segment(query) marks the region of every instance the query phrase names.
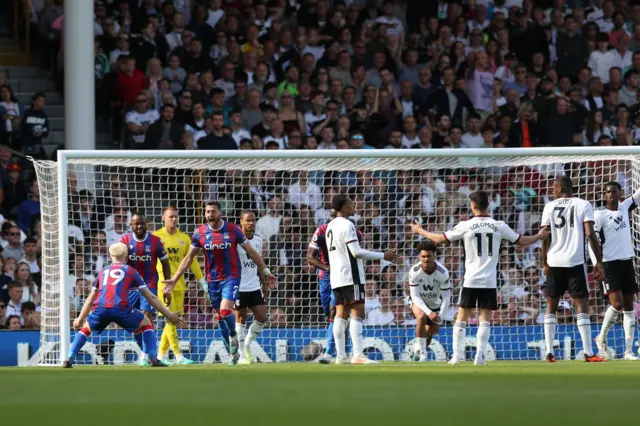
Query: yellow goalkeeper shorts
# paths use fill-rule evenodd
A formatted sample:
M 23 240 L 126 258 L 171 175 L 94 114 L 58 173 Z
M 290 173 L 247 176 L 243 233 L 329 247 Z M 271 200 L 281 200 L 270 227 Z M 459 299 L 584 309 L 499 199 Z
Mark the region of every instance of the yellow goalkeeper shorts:
M 184 309 L 185 291 L 181 290 L 175 290 L 171 292 L 171 300 L 168 306 L 169 311 L 182 315 L 184 314 Z M 158 297 L 161 301 L 161 302 L 165 303 L 163 296 L 161 292 L 159 292 Z M 163 314 L 157 313 L 161 316 Z

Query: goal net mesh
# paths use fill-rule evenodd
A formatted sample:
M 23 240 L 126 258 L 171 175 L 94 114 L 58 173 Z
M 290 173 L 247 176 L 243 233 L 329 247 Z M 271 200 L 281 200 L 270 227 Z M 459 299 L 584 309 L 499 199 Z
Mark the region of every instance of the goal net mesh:
M 427 230 L 442 232 L 471 217 L 468 194 L 481 189 L 491 193 L 490 213 L 524 235 L 538 232 L 543 206 L 550 198 L 550 185 L 555 176 L 567 173 L 574 181 L 576 194 L 600 207 L 603 199 L 603 183 L 617 180 L 628 197 L 639 184 L 638 158 L 629 155 L 449 157 L 397 157 L 367 157 L 365 151 L 362 158 L 328 158 L 317 152 L 308 158 L 251 158 L 219 159 L 139 158 L 119 159 L 100 156 L 68 160 L 68 217 L 59 217 L 57 163 L 36 162 L 41 197 L 43 226 L 41 364 L 58 364 L 66 354 L 59 354 L 59 340 L 74 337 L 60 335 L 60 286 L 68 288 L 71 321 L 78 314 L 100 267 L 108 263 L 107 248 L 129 230 L 132 210 L 141 210 L 148 216 L 150 231 L 161 229 L 163 207 L 177 205 L 180 213 L 179 229 L 190 235 L 203 220 L 203 204 L 212 199 L 222 203 L 225 220 L 238 223 L 238 214 L 247 208 L 257 215 L 257 232 L 264 240 L 262 255 L 279 280 L 267 299 L 270 322 L 250 350 L 260 362 L 314 361 L 324 349 L 327 323 L 320 304 L 317 271 L 306 263 L 307 249 L 315 229 L 328 220 L 331 196 L 345 192 L 355 200 L 357 211 L 352 219 L 363 234 L 363 246 L 370 250 L 397 250 L 404 260 L 399 265 L 366 261 L 365 345 L 371 358 L 389 360 L 408 360 L 412 355 L 416 324 L 408 305 L 407 271 L 418 261 L 415 248 L 421 238 L 411 234 L 410 223 L 417 218 Z M 499 256 L 499 309 L 494 314 L 488 359 L 521 360 L 541 359 L 544 343 L 542 322 L 545 306 L 540 244 L 524 249 L 503 243 Z M 198 362 L 227 362 L 228 355 L 218 331 L 215 313 L 193 276 L 188 274 L 184 305 L 187 327 L 178 331 L 183 355 Z M 429 347 L 429 358 L 443 361 L 451 355 L 451 331 L 464 271 L 464 252 L 458 243 L 440 247 L 438 260 L 449 270 L 453 287 L 450 311 L 441 313 L 446 323 Z M 136 362 L 139 350 L 131 335 L 112 325 L 100 335 L 92 334 L 78 363 L 120 364 Z M 572 301 L 568 297 L 560 304 L 556 351 L 564 360 L 580 357 L 581 346 Z M 590 276 L 590 312 L 594 336 L 608 306 L 601 288 Z M 623 351 L 623 332 L 617 324 L 610 334 L 609 346 L 620 355 Z M 60 250 L 69 250 L 69 275 L 65 282 L 60 282 Z M 472 317 L 467 335 L 467 357 L 474 356 L 476 317 Z M 58 235 L 59 220 L 69 223 L 69 235 Z M 635 243 L 639 237 L 636 226 L 632 231 Z M 163 330 L 157 325 L 158 341 Z

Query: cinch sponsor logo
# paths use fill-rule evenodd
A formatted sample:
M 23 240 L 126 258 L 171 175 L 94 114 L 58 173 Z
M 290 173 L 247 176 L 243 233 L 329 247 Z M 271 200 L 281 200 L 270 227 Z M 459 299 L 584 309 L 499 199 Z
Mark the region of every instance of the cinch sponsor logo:
M 231 243 L 227 242 L 226 243 L 220 244 L 214 244 L 208 243 L 204 245 L 204 249 L 207 250 L 223 250 L 230 249 L 231 247 Z
M 152 256 L 150 255 L 141 255 L 143 256 L 135 255 L 129 255 L 129 260 L 134 261 L 150 262 L 152 260 Z

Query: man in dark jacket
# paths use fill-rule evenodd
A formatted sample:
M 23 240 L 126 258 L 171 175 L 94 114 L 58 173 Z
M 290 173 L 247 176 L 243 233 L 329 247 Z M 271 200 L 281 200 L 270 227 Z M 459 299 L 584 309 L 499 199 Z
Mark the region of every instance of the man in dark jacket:
M 237 150 L 238 146 L 230 135 L 224 133 L 223 127 L 224 123 L 224 118 L 222 114 L 218 112 L 214 112 L 210 119 L 212 120 L 213 127 L 213 131 L 205 137 L 198 140 L 198 150 Z
M 26 111 L 22 120 L 21 130 L 22 138 L 22 153 L 38 158 L 46 158 L 46 154 L 42 146 L 43 139 L 48 137 L 49 133 L 49 123 L 47 115 L 44 111 L 45 101 L 45 97 L 44 93 L 35 93 L 32 97 L 32 103 L 31 108 Z
M 575 31 L 577 26 L 575 19 L 572 15 L 567 15 L 564 20 L 565 24 L 565 31 L 557 33 L 556 52 L 558 59 L 556 65 L 556 72 L 560 75 L 576 76 L 581 68 L 587 61 L 589 54 L 587 43 L 585 38 L 580 34 Z
M 422 112 L 426 115 L 428 110 L 435 109 L 436 116 L 448 115 L 451 119 L 454 126 L 464 126 L 463 118 L 465 108 L 469 114 L 474 113 L 475 109 L 467 94 L 463 91 L 454 87 L 455 75 L 455 70 L 451 67 L 447 67 L 442 70 L 442 76 L 443 86 L 432 93 L 428 99 L 426 105 L 426 111 Z
M 181 142 L 184 131 L 184 127 L 181 123 L 174 120 L 175 112 L 175 107 L 170 104 L 164 104 L 160 111 L 161 118 L 151 125 L 147 131 L 144 141 L 140 149 L 183 149 Z
M 19 164 L 13 163 L 8 166 L 8 179 L 2 183 L 3 186 L 4 198 L 2 206 L 7 215 L 17 215 L 17 209 L 20 204 L 26 200 L 28 194 L 23 181 L 19 178 L 22 170 Z

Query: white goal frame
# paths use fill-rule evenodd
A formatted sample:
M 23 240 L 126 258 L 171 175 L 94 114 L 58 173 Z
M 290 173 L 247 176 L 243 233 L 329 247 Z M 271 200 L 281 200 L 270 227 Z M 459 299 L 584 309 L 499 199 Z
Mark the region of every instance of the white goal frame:
M 190 169 L 190 163 L 199 163 L 209 160 L 239 160 L 238 164 L 250 160 L 258 160 L 258 164 L 268 164 L 273 169 L 278 170 L 277 159 L 292 159 L 311 160 L 314 168 L 318 170 L 322 169 L 322 162 L 342 161 L 346 160 L 346 166 L 339 170 L 349 170 L 348 164 L 360 159 L 373 165 L 379 160 L 390 160 L 394 162 L 386 170 L 403 170 L 403 160 L 428 159 L 438 159 L 447 165 L 443 168 L 459 168 L 488 167 L 480 164 L 483 158 L 498 158 L 511 159 L 515 157 L 527 160 L 521 164 L 541 164 L 535 159 L 564 156 L 563 160 L 581 162 L 601 159 L 614 160 L 634 160 L 640 163 L 640 147 L 627 147 L 590 147 L 487 149 L 397 150 L 342 150 L 320 151 L 165 151 L 84 151 L 62 150 L 57 152 L 57 205 L 43 206 L 43 230 L 45 238 L 57 238 L 58 260 L 56 266 L 43 259 L 43 290 L 46 280 L 54 274 L 59 274 L 60 285 L 59 292 L 59 351 L 61 360 L 70 348 L 70 306 L 67 282 L 69 275 L 69 247 L 68 243 L 69 227 L 68 220 L 58 220 L 57 229 L 45 223 L 45 209 L 57 210 L 58 218 L 68 218 L 68 179 L 69 163 L 74 162 L 104 164 L 116 165 L 118 160 L 129 160 L 126 167 Z M 39 178 L 40 187 L 53 182 L 42 182 Z M 53 168 L 55 163 L 49 163 L 48 167 Z M 38 166 L 46 165 L 43 161 Z M 42 359 L 41 364 L 48 364 Z

